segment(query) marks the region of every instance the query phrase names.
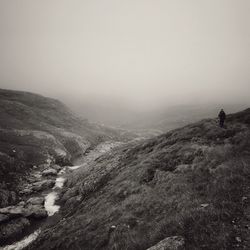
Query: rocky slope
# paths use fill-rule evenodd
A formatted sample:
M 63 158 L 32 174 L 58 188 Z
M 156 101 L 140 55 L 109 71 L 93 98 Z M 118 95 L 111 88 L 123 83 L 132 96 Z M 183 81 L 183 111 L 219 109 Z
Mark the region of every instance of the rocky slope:
M 74 160 L 83 156 L 102 142 L 116 140 L 125 140 L 127 135 L 123 135 L 122 132 L 93 124 L 74 115 L 68 108 L 58 101 L 53 99 L 30 93 L 0 89 L 0 210 L 0 239 L 1 243 L 11 235 L 17 234 L 25 228 L 31 223 L 30 218 L 37 217 L 45 218 L 46 214 L 40 203 L 38 207 L 23 208 L 23 204 L 13 208 L 9 207 L 11 213 L 7 213 L 5 207 L 13 205 L 17 205 L 20 201 L 27 201 L 34 192 L 42 192 L 47 189 L 51 188 L 54 184 L 55 180 L 50 178 L 54 173 L 44 173 L 44 176 L 41 175 L 42 171 L 53 171 L 58 172 L 62 166 L 68 165 L 72 165 Z M 34 215 L 26 215 L 31 213 Z
M 69 176 L 61 195 L 61 206 L 60 219 L 43 231 L 36 241 L 31 244 L 27 249 L 77 249 L 92 250 L 96 249 L 119 250 L 172 249 L 204 249 L 208 250 L 237 249 L 249 249 L 249 230 L 250 148 L 250 109 L 228 116 L 226 128 L 220 128 L 214 118 L 195 123 L 143 142 L 135 142 L 121 146 L 93 161 Z

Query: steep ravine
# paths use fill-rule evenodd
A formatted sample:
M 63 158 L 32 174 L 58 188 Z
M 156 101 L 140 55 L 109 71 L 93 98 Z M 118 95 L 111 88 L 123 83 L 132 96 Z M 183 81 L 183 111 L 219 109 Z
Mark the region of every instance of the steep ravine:
M 59 201 L 60 193 L 68 174 L 76 171 L 80 168 L 86 168 L 91 161 L 93 161 L 113 148 L 118 146 L 122 143 L 118 142 L 109 141 L 100 144 L 94 149 L 90 151 L 82 158 L 77 160 L 78 165 L 61 167 L 57 165 L 52 166 L 48 165 L 48 164 L 39 168 L 34 168 L 30 176 L 35 179 L 33 183 L 42 182 L 46 183 L 46 181 L 50 182 L 53 180 L 53 188 L 41 190 L 41 192 L 31 193 L 30 196 L 26 196 L 25 202 L 25 206 L 23 205 L 24 201 L 21 202 L 22 205 L 13 206 L 12 209 L 19 209 L 20 207 L 24 208 L 29 201 L 33 199 L 33 203 L 40 203 L 41 207 L 46 211 L 48 218 L 37 223 L 32 233 L 30 230 L 24 230 L 30 234 L 22 234 L 22 239 L 20 239 L 20 234 L 17 241 L 7 245 L 3 246 L 0 249 L 7 250 L 20 250 L 26 247 L 37 238 L 42 231 L 45 225 L 54 220 L 57 220 L 58 213 L 60 209 Z M 5 212 L 6 215 L 10 214 L 16 211 L 10 211 L 11 207 L 9 207 L 9 210 L 6 208 L 0 209 L 0 211 Z M 24 192 L 28 190 L 32 184 L 25 184 L 24 187 Z

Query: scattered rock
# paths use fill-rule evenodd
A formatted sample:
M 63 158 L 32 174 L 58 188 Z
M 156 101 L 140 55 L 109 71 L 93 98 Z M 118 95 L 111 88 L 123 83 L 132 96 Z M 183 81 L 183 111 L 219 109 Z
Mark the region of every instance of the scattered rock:
M 28 199 L 27 203 L 29 203 L 33 205 L 43 205 L 45 200 L 44 197 L 33 197 L 29 199 Z
M 174 237 L 169 237 L 161 241 L 157 244 L 156 245 L 149 248 L 147 249 L 150 250 L 184 250 L 184 246 L 185 242 L 183 237 L 179 236 L 172 236 Z
M 42 175 L 45 176 L 53 176 L 57 175 L 57 170 L 56 170 L 52 168 L 48 169 L 47 169 L 42 172 Z
M 241 238 L 239 237 L 237 237 L 235 238 L 237 242 L 242 242 Z
M 25 210 L 25 211 L 23 215 L 26 217 L 37 219 L 42 219 L 47 217 L 48 216 L 47 212 L 43 206 L 39 205 L 32 205 L 28 206 Z
M 202 206 L 200 207 L 205 208 L 209 206 L 209 204 L 207 203 L 205 203 L 200 205 Z
M 60 171 L 61 169 L 61 167 L 59 165 L 55 164 L 51 166 L 53 167 L 52 168 L 56 170 L 56 171 Z
M 245 196 L 243 198 L 242 196 L 242 201 L 245 201 L 249 198 Z
M 32 174 L 35 179 L 41 179 L 42 175 L 40 172 L 36 172 Z
M 25 202 L 24 201 L 20 201 L 18 204 L 18 205 L 23 207 L 24 205 L 25 207 Z
M 23 214 L 24 210 L 25 209 L 21 206 L 8 206 L 10 207 L 1 208 L 0 211 L 1 214 L 8 214 L 14 216 L 12 215 L 17 215 L 15 216 L 19 215 L 21 216 Z
M 47 217 L 47 213 L 45 209 L 42 205 L 33 205 L 31 204 L 27 206 L 29 207 L 17 206 L 11 206 L 0 209 L 0 214 L 6 215 L 13 218 L 14 217 L 31 217 L 37 219 L 39 219 Z
M 41 191 L 46 189 L 51 188 L 54 186 L 55 182 L 54 180 L 46 180 L 42 181 L 33 183 L 32 190 L 37 191 Z

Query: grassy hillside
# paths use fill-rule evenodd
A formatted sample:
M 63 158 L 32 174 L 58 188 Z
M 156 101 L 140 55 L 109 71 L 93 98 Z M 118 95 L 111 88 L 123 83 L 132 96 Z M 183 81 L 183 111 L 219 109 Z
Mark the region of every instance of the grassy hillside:
M 16 185 L 26 170 L 35 165 L 51 161 L 61 164 L 71 164 L 74 159 L 84 154 L 86 150 L 93 147 L 103 141 L 121 138 L 119 132 L 103 127 L 99 127 L 75 116 L 68 108 L 58 101 L 53 99 L 30 93 L 17 91 L 13 91 L 0 89 L 0 185 L 0 206 L 5 206 L 16 201 L 17 196 L 9 190 L 14 190 Z
M 226 129 L 219 128 L 216 120 L 210 119 L 186 126 L 150 140 L 140 143 L 127 145 L 101 157 L 91 164 L 88 169 L 80 170 L 69 177 L 62 195 L 61 219 L 58 223 L 47 228 L 38 239 L 27 249 L 77 249 L 92 250 L 97 249 L 118 250 L 145 250 L 165 238 L 177 235 L 185 238 L 185 249 L 204 249 L 208 250 L 237 249 L 249 249 L 249 242 L 245 238 L 245 231 L 241 227 L 247 219 L 250 213 L 249 193 L 250 181 L 250 109 L 228 116 Z

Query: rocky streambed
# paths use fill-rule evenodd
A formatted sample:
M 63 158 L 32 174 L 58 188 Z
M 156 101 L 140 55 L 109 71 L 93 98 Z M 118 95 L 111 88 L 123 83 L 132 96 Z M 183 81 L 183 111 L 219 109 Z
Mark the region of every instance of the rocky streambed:
M 24 248 L 37 238 L 41 231 L 43 226 L 47 224 L 50 216 L 51 218 L 59 211 L 60 207 L 56 202 L 58 201 L 60 195 L 60 191 L 63 187 L 67 174 L 81 167 L 87 167 L 89 163 L 97 158 L 101 155 L 109 151 L 113 148 L 121 144 L 120 142 L 106 142 L 99 145 L 94 149 L 87 153 L 83 159 L 77 161 L 78 165 L 72 166 L 64 166 L 64 167 L 51 163 L 46 163 L 38 166 L 34 166 L 27 180 L 27 183 L 23 184 L 18 187 L 20 197 L 20 201 L 17 205 L 0 208 L 0 249 L 7 250 L 19 250 Z
M 0 209 L 0 241 L 3 249 L 21 249 L 36 236 L 39 234 L 39 229 L 46 220 L 46 218 L 53 215 L 58 212 L 60 207 L 55 204 L 58 197 L 58 192 L 63 186 L 65 180 L 64 176 L 69 167 L 61 167 L 55 164 L 43 164 L 37 167 L 34 167 L 28 179 L 29 183 L 18 186 L 21 201 L 18 204 Z M 23 237 L 27 237 L 20 242 L 12 243 L 23 238 Z M 31 235 L 28 234 L 35 230 L 35 232 Z

